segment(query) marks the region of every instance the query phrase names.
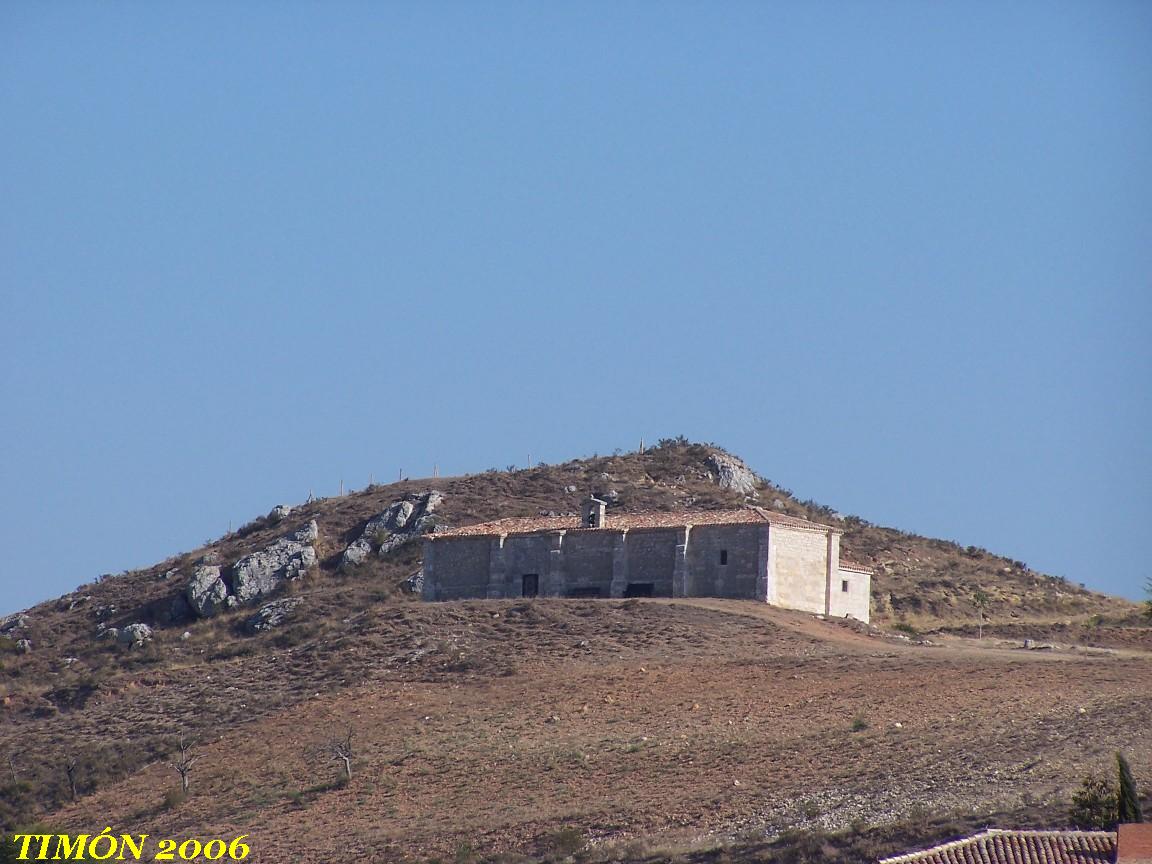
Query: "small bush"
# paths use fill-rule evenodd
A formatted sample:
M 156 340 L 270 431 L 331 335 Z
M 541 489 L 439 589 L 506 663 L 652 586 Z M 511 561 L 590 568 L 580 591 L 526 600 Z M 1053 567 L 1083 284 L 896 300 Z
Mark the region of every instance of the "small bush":
M 579 828 L 568 826 L 542 838 L 541 845 L 544 851 L 558 857 L 564 858 L 576 855 L 586 847 L 586 840 Z
M 173 810 L 185 803 L 187 799 L 187 795 L 182 789 L 174 787 L 168 790 L 163 797 L 161 804 L 162 810 L 167 811 Z
M 870 725 L 866 719 L 861 715 L 857 715 L 853 720 L 851 727 L 851 732 L 859 732 L 867 730 Z

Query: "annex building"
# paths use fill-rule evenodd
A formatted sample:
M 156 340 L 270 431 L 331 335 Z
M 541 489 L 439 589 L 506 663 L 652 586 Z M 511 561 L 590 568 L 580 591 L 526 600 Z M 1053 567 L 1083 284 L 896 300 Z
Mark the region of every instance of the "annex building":
M 528 597 L 711 597 L 753 599 L 790 609 L 869 621 L 871 572 L 840 560 L 841 529 L 751 506 L 727 510 L 608 514 L 605 502 L 591 497 L 580 516 L 509 518 L 434 533 L 425 536 L 422 597 L 426 600 Z

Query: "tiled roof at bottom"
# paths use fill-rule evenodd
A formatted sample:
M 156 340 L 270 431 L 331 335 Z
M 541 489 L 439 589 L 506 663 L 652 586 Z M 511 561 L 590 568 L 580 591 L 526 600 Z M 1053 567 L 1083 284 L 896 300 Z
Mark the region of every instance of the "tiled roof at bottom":
M 1110 864 L 1113 860 L 1116 848 L 1116 833 L 1103 831 L 1079 831 L 1007 830 L 991 829 L 980 834 L 943 844 L 928 849 L 880 860 L 880 864 Z

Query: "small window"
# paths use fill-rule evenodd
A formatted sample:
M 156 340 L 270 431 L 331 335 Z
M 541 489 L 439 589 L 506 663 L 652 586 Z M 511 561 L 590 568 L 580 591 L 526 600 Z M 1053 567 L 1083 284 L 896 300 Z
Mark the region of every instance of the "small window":
M 728 562 L 728 550 L 720 550 L 720 564 L 725 566 Z
M 842 580 L 841 584 L 842 588 L 842 592 L 847 593 L 849 590 L 849 580 Z

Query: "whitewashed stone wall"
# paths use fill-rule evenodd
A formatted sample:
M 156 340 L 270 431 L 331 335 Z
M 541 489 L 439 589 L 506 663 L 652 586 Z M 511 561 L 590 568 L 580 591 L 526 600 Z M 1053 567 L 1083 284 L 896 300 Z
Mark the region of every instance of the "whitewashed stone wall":
M 838 535 L 830 532 L 773 525 L 770 530 L 769 557 L 768 602 L 787 608 L 821 614 L 826 613 L 829 551 L 829 535 L 838 545 Z
M 867 623 L 870 619 L 870 573 L 852 568 L 839 567 L 833 583 L 829 603 L 829 615 L 835 617 L 844 617 L 848 616 Z

